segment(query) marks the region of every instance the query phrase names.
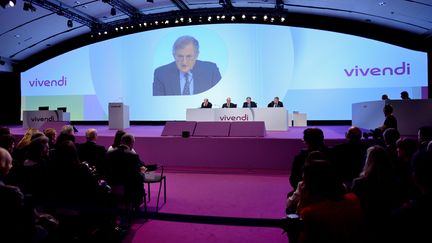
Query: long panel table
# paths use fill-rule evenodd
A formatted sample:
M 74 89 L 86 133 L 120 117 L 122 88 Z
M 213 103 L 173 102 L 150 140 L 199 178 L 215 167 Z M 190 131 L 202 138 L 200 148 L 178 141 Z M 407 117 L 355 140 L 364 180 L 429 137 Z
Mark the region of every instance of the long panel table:
M 26 110 L 28 111 L 23 111 L 23 128 L 35 128 L 39 129 L 43 124 L 47 122 L 64 121 L 70 121 L 70 112 L 64 112 L 61 110 Z
M 188 109 L 186 111 L 186 121 L 217 121 L 224 122 L 247 121 L 264 121 L 266 130 L 273 131 L 287 131 L 289 123 L 288 115 L 288 111 L 284 107 L 280 108 L 222 108 L 204 109 L 200 108 Z

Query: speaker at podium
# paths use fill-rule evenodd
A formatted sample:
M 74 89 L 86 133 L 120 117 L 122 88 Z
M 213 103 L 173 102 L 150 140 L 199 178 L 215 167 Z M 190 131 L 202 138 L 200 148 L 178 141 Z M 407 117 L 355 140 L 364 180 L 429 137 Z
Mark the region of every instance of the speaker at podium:
M 117 129 L 115 130 L 128 128 L 130 127 L 129 114 L 129 106 L 126 105 L 121 102 L 113 102 L 109 103 L 109 129 Z

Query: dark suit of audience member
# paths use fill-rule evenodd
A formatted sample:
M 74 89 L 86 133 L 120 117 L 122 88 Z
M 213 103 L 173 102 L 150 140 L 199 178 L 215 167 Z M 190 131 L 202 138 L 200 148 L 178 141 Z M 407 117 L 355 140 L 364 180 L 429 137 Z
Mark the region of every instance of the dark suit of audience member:
M 324 135 L 322 130 L 318 128 L 308 128 L 304 130 L 304 134 L 303 139 L 306 145 L 306 149 L 302 149 L 299 154 L 295 156 L 292 164 L 290 177 L 289 178 L 290 184 L 294 191 L 296 190 L 298 183 L 302 180 L 303 174 L 303 170 L 306 159 L 312 151 L 319 151 L 323 153 L 326 158 L 330 156 L 330 152 L 328 148 L 324 143 Z
M 90 166 L 98 168 L 101 168 L 101 163 L 103 163 L 107 151 L 106 150 L 104 146 L 96 144 L 97 137 L 97 133 L 95 129 L 88 129 L 86 132 L 86 140 L 88 140 L 84 143 L 80 144 L 78 151 L 80 161 L 85 162 L 87 162 Z
M 122 138 L 122 144 L 117 148 L 107 153 L 106 161 L 104 166 L 105 168 L 107 181 L 112 186 L 124 186 L 125 199 L 133 203 L 134 207 L 139 207 L 145 195 L 143 184 L 143 178 L 142 173 L 145 165 L 140 159 L 138 154 L 131 151 L 134 141 L 133 135 L 125 134 Z M 126 142 L 126 139 L 132 140 L 131 142 Z
M 251 101 L 250 103 L 246 102 L 243 103 L 243 108 L 256 108 L 257 106 L 256 102 Z
M 4 149 L 0 147 L 0 242 L 16 243 L 27 242 L 38 242 L 35 234 L 36 234 L 34 211 L 25 202 L 24 195 L 18 187 L 7 185 L 5 180 L 12 166 L 12 158 L 8 152 Z
M 346 186 L 351 187 L 353 179 L 357 178 L 360 174 L 363 169 L 366 157 L 366 153 L 368 145 L 361 141 L 362 133 L 360 129 L 356 127 L 351 127 L 346 134 L 346 142 L 341 144 L 335 145 L 332 150 L 332 163 L 334 163 L 337 172 L 340 177 Z
M 390 236 L 387 240 L 389 242 L 403 243 L 410 242 L 432 242 L 432 235 L 430 231 L 430 221 L 432 217 L 432 162 L 432 152 L 422 152 L 413 159 L 413 177 L 419 192 L 422 192 L 412 200 L 394 212 L 390 221 L 392 230 Z

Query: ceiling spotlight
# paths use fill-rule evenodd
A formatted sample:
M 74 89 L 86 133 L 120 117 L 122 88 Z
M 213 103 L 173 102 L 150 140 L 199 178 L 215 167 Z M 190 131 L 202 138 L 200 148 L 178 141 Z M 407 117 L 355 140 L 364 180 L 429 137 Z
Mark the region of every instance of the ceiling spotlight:
M 72 28 L 73 26 L 73 22 L 70 18 L 67 22 L 67 26 L 68 28 Z
M 116 15 L 116 9 L 113 7 L 112 6 L 110 13 L 113 17 L 114 16 Z

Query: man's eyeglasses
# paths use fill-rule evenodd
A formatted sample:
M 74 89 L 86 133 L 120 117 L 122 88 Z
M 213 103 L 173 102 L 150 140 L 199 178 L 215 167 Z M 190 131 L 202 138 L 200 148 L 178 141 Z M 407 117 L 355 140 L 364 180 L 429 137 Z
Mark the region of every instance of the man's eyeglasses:
M 184 61 L 182 60 L 190 61 L 195 59 L 195 56 L 193 55 L 185 55 L 187 56 L 181 55 L 175 55 L 175 59 L 178 61 Z

